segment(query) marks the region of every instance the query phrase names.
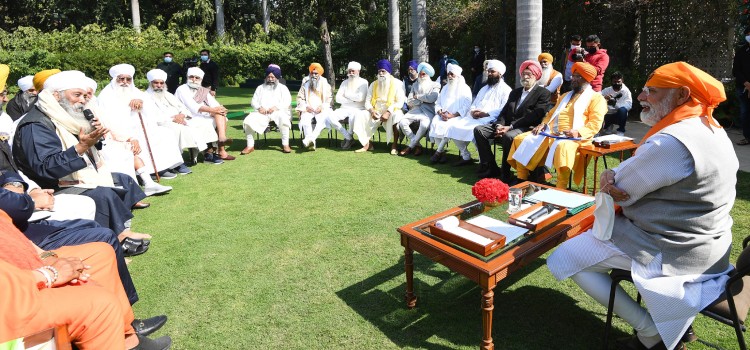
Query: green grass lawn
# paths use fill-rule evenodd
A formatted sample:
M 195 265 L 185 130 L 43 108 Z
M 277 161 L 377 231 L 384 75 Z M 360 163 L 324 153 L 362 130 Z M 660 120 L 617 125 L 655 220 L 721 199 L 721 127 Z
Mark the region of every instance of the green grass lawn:
M 405 158 L 388 155 L 385 143 L 376 143 L 375 153 L 359 154 L 328 146 L 323 135 L 316 152 L 299 152 L 299 130 L 292 154 L 280 153 L 279 133 L 269 133 L 267 146 L 260 140 L 251 156 L 238 156 L 245 143 L 240 119 L 231 120 L 229 134 L 235 141 L 230 150 L 238 159 L 219 166 L 202 164 L 193 167 L 194 174 L 163 182 L 175 188 L 170 194 L 149 199 L 153 206 L 137 212 L 133 229 L 154 235 L 149 253 L 135 258 L 129 266 L 142 300 L 135 305 L 136 318 L 167 313 L 170 322 L 158 333 L 172 335 L 176 349 L 477 349 L 481 339 L 480 288 L 469 280 L 419 254 L 415 254 L 415 291 L 419 299 L 417 309 L 407 310 L 403 299 L 405 288 L 404 262 L 397 227 L 473 199 L 470 188 L 476 180 L 474 167 L 453 168 L 449 164 L 432 166 L 426 156 Z M 571 281 L 556 282 L 545 266 L 544 256 L 502 282 L 496 289 L 493 334 L 497 349 L 600 349 L 606 309 L 589 298 Z M 738 198 L 734 207 L 734 260 L 742 238 L 750 233 L 747 213 L 750 208 L 750 174 L 739 173 Z M 698 335 L 727 349 L 737 348 L 733 329 L 699 316 L 694 326 Z M 218 99 L 233 111 L 248 110 L 251 90 L 225 87 Z M 616 318 L 614 338 L 628 335 L 628 326 Z M 458 159 L 455 146 L 450 147 L 451 160 Z M 609 166 L 618 162 L 610 157 Z

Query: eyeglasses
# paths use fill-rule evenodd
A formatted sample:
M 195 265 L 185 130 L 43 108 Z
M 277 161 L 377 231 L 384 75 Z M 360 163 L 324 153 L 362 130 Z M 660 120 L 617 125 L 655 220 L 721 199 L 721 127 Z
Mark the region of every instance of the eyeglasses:
M 132 77 L 119 77 L 118 76 L 117 81 L 126 81 L 130 82 L 132 81 Z

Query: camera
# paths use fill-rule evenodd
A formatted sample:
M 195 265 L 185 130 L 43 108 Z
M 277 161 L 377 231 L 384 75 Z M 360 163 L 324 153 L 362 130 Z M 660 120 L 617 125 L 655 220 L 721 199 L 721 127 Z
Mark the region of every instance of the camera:
M 617 99 L 621 98 L 623 96 L 622 92 L 620 92 L 610 97 L 610 98 L 607 102 L 608 105 L 615 106 L 617 101 Z
M 576 47 L 574 52 L 572 56 L 573 60 L 573 62 L 582 62 L 584 61 L 585 49 L 580 47 Z
M 192 58 L 187 58 L 183 60 L 183 69 L 185 69 L 193 67 L 197 67 L 199 64 L 199 58 L 195 57 L 190 57 Z

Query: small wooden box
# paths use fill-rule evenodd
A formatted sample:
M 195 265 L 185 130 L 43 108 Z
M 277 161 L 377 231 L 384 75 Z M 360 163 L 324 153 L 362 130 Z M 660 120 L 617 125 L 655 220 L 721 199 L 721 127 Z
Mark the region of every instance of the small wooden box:
M 527 208 L 510 215 L 508 222 L 514 225 L 526 228 L 532 231 L 537 231 L 552 225 L 565 217 L 567 213 L 567 208 L 559 206 L 553 205 L 558 211 L 547 215 L 539 219 L 535 220 L 535 222 L 529 222 L 523 219 L 524 217 L 533 213 L 542 208 L 542 206 L 548 204 L 540 202 L 533 205 Z
M 623 141 L 610 141 L 592 142 L 593 145 L 600 148 L 609 149 L 618 149 L 623 148 L 628 149 L 635 143 L 631 140 L 625 140 Z
M 462 220 L 459 220 L 459 227 L 481 236 L 492 240 L 492 242 L 486 245 L 482 245 L 437 227 L 434 223 L 429 225 L 429 230 L 431 234 L 450 242 L 472 251 L 483 256 L 487 256 L 506 245 L 506 238 L 505 236 L 483 228 L 466 222 Z

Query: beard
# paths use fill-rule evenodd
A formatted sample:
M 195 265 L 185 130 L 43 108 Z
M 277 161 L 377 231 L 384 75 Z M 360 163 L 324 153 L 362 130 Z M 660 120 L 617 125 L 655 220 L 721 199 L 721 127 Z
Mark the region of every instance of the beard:
M 156 93 L 161 93 L 163 94 L 164 89 L 162 88 L 152 88 L 152 90 Z
M 647 111 L 641 111 L 640 116 L 641 121 L 645 124 L 651 126 L 656 124 L 674 109 L 674 97 L 677 93 L 677 89 L 671 89 L 664 98 L 655 104 L 651 104 L 644 101 L 640 102 L 641 106 L 647 108 Z
M 360 76 L 357 74 L 353 74 L 353 73 L 351 74 L 346 75 L 348 76 L 348 79 L 353 80 L 358 77 Z
M 491 86 L 493 86 L 500 82 L 500 77 L 499 75 L 497 76 L 488 76 L 487 79 L 487 84 Z
M 317 91 L 318 87 L 319 78 L 315 77 L 311 77 L 309 81 L 309 89 L 314 92 Z
M 271 81 L 267 79 L 266 79 L 265 83 L 266 87 L 268 87 L 272 89 L 274 89 L 276 88 L 278 84 L 278 80 Z
M 62 108 L 71 116 L 75 119 L 82 123 L 86 125 L 90 125 L 86 119 L 83 113 L 85 106 L 83 103 L 73 103 L 62 93 L 59 102 Z
M 387 81 L 387 76 L 383 75 L 382 76 L 378 76 L 377 79 L 380 85 L 382 85 L 386 83 Z
M 527 78 L 522 78 L 521 80 L 521 84 L 524 88 L 525 90 L 529 90 L 536 84 L 536 80 L 535 79 Z
M 201 87 L 201 83 L 189 82 L 187 84 L 190 89 L 196 90 Z

